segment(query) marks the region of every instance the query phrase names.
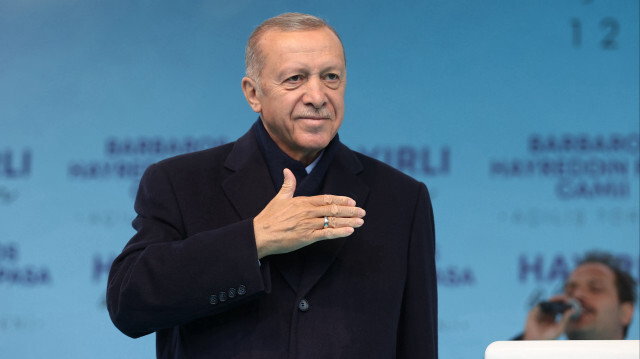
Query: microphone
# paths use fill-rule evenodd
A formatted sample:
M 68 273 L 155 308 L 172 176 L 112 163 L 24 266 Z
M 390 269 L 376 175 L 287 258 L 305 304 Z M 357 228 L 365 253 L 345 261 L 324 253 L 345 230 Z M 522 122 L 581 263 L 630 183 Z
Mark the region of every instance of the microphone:
M 579 318 L 582 313 L 582 308 L 579 302 L 575 299 L 569 299 L 566 301 L 543 301 L 538 304 L 542 312 L 546 314 L 555 315 L 563 313 L 568 309 L 573 308 L 575 312 L 571 315 L 571 319 L 575 319 Z

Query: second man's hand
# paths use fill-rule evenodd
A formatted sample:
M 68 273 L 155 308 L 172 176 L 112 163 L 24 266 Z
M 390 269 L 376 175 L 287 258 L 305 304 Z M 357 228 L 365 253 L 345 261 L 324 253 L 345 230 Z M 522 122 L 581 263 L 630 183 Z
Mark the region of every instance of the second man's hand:
M 539 305 L 537 305 L 529 312 L 525 326 L 523 340 L 551 340 L 556 339 L 563 334 L 571 317 L 575 310 L 572 308 L 565 311 L 559 319 L 556 318 L 556 314 L 549 314 L 542 311 Z M 557 295 L 550 298 L 549 301 L 566 301 L 567 297 L 563 295 Z
M 257 249 L 259 259 L 272 254 L 277 254 L 290 252 L 319 241 L 349 236 L 353 233 L 355 229 L 363 225 L 365 212 L 362 208 L 356 207 L 356 202 L 349 197 L 328 195 L 321 195 L 309 197 L 293 197 L 296 187 L 296 178 L 289 169 L 284 169 L 284 182 L 280 191 L 254 219 L 253 223 Z M 328 225 L 325 229 L 325 217 L 328 217 Z

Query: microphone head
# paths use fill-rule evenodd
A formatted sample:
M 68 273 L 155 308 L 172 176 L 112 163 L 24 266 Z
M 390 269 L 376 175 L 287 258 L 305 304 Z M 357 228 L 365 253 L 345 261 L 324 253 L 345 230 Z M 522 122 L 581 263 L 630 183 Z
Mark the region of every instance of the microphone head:
M 582 312 L 582 307 L 579 301 L 573 298 L 571 298 L 567 300 L 567 304 L 573 309 L 574 309 L 574 313 L 571 315 L 571 319 L 575 320 L 579 318 L 581 316 Z
M 571 298 L 565 301 L 548 301 L 540 302 L 539 306 L 543 313 L 554 315 L 560 314 L 571 308 L 575 312 L 571 315 L 571 319 L 577 319 L 582 313 L 582 308 L 578 300 Z

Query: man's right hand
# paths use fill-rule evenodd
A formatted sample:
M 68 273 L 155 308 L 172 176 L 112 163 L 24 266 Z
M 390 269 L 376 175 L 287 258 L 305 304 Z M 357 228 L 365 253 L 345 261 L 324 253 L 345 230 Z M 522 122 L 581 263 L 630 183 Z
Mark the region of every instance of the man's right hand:
M 529 313 L 526 321 L 524 334 L 522 340 L 552 340 L 557 338 L 564 333 L 571 316 L 574 312 L 573 308 L 569 309 L 563 313 L 559 320 L 556 322 L 556 314 L 551 314 L 543 313 L 539 305 L 536 305 Z M 568 298 L 562 294 L 548 299 L 551 301 L 562 301 Z
M 288 253 L 321 240 L 345 237 L 351 235 L 355 229 L 362 226 L 365 212 L 362 208 L 356 207 L 356 202 L 349 197 L 328 195 L 321 195 L 310 197 L 293 197 L 296 187 L 296 178 L 289 169 L 284 169 L 284 182 L 280 191 L 254 219 L 253 223 L 257 249 L 259 259 L 272 254 Z M 328 218 L 328 227 L 324 228 L 324 217 Z

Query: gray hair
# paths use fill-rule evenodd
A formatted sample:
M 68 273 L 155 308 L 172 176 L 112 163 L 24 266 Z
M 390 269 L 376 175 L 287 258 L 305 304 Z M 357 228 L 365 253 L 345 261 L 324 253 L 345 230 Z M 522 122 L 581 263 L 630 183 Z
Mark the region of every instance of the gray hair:
M 264 67 L 265 57 L 259 45 L 259 41 L 264 34 L 269 31 L 274 30 L 286 32 L 299 31 L 306 31 L 327 28 L 333 32 L 338 37 L 344 53 L 344 47 L 338 34 L 334 28 L 329 25 L 322 19 L 311 15 L 299 13 L 285 13 L 266 20 L 255 29 L 250 36 L 245 51 L 245 70 L 246 76 L 254 80 L 259 84 L 259 77 Z M 345 56 L 345 64 L 346 62 L 346 54 Z

